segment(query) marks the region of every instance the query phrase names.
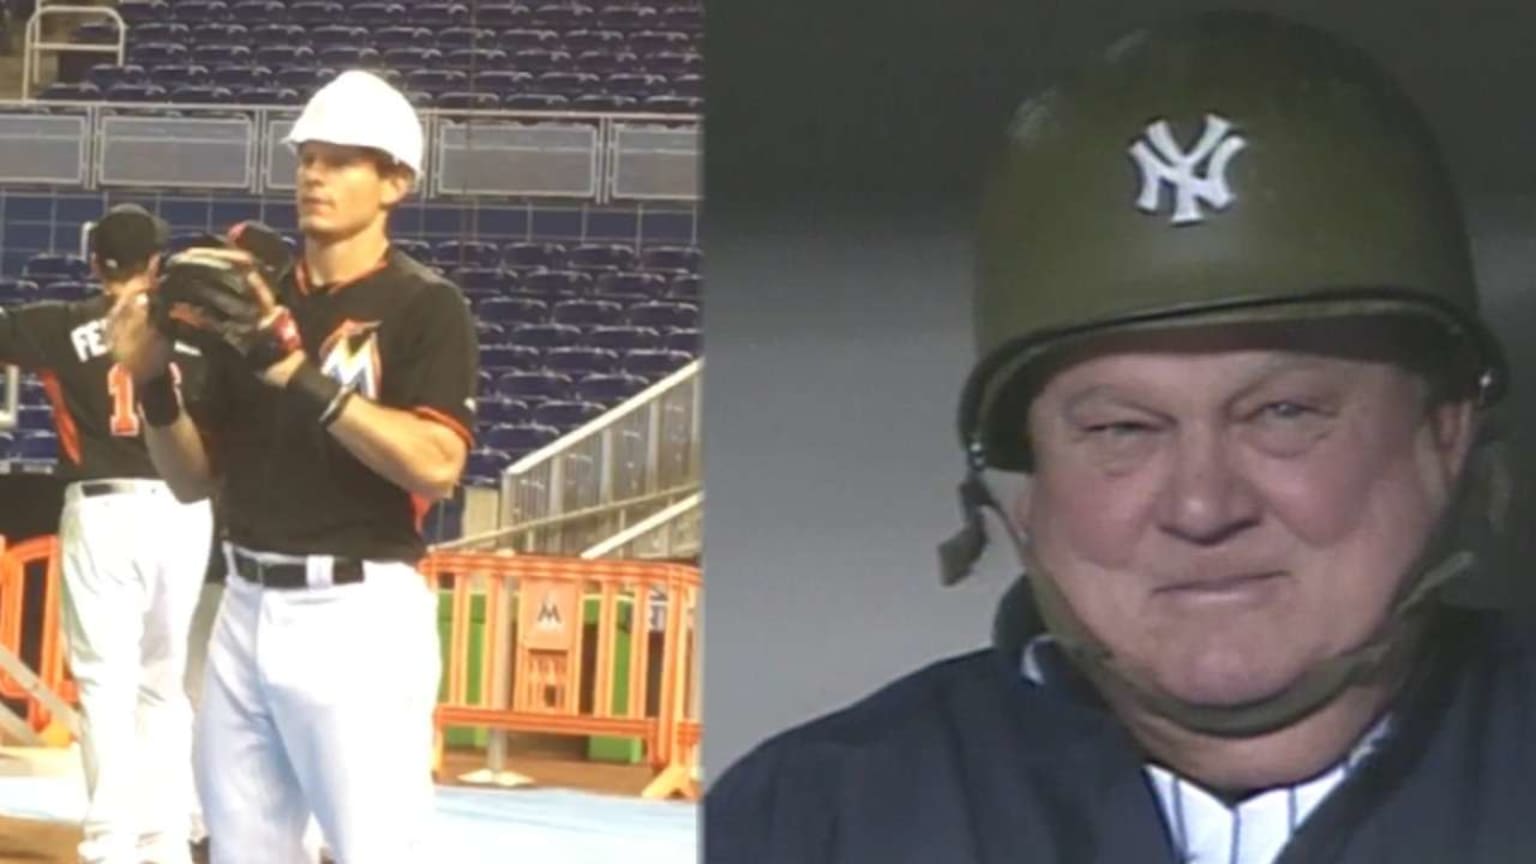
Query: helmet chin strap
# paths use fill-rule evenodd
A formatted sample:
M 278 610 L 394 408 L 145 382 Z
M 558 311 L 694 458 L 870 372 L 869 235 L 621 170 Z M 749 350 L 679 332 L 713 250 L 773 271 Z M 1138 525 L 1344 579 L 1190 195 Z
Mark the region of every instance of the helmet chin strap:
M 1128 665 L 1091 633 L 1029 551 L 1021 533 L 992 496 L 974 459 L 960 490 L 964 528 L 939 548 L 944 585 L 952 585 L 964 578 L 988 542 L 982 513 L 990 508 L 1001 520 L 1025 569 L 1025 575 L 1045 628 L 1090 679 L 1123 686 L 1144 708 L 1192 732 L 1227 738 L 1257 737 L 1285 728 L 1321 709 L 1351 687 L 1379 679 L 1397 657 L 1410 648 L 1426 619 L 1427 603 L 1441 587 L 1470 571 L 1475 559 L 1471 551 L 1450 549 L 1457 535 L 1455 514 L 1460 508 L 1460 495 L 1456 496 L 1412 571 L 1416 574 L 1405 581 L 1383 624 L 1362 645 L 1316 664 L 1280 692 L 1255 701 L 1233 705 L 1194 704 L 1169 695 L 1142 672 Z

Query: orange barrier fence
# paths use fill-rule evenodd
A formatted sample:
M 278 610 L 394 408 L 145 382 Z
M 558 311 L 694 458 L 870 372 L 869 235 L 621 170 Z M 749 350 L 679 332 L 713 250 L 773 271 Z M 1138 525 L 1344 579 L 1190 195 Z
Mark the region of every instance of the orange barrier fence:
M 0 646 L 17 658 L 23 657 L 23 626 L 25 609 L 31 604 L 42 603 L 37 670 L 37 684 L 53 693 L 65 704 L 72 704 L 76 698 L 76 688 L 68 673 L 60 621 L 62 590 L 57 538 L 51 535 L 27 540 L 4 549 L 0 557 Z M 43 731 L 54 719 L 39 694 L 11 676 L 0 670 L 0 697 L 26 701 L 26 721 L 36 731 Z M 45 571 L 39 588 L 40 596 L 28 597 L 28 569 L 39 566 Z
M 605 559 L 597 560 L 452 552 L 429 555 L 421 569 L 437 588 L 452 581 L 452 617 L 446 694 L 436 713 L 440 765 L 443 728 L 462 726 L 583 736 L 621 736 L 641 740 L 656 777 L 643 793 L 648 797 L 697 797 L 698 704 L 696 615 L 700 589 L 699 570 L 688 566 Z M 467 678 L 471 667 L 471 610 L 474 599 L 483 598 L 485 621 L 478 659 L 481 698 L 471 705 Z M 629 632 L 628 694 L 622 705 L 613 697 L 620 637 Z M 589 645 L 584 621 L 591 603 L 596 603 L 595 644 Z M 659 663 L 651 662 L 651 629 L 661 630 Z

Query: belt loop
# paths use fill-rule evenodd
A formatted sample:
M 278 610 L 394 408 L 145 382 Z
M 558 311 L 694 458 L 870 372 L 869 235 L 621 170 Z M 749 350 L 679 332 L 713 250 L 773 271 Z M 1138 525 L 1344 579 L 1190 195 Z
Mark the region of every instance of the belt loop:
M 310 588 L 327 588 L 334 586 L 334 557 L 323 555 L 309 555 L 306 560 L 306 580 Z

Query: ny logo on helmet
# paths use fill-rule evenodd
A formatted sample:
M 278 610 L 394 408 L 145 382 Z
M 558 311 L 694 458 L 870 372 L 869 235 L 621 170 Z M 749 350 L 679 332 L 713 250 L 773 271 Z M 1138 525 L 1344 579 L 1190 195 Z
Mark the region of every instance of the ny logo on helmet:
M 1230 132 L 1232 124 L 1220 116 L 1207 113 L 1203 132 L 1195 147 L 1187 152 L 1182 150 L 1164 119 L 1147 125 L 1144 135 L 1128 149 L 1141 172 L 1141 190 L 1135 206 L 1147 213 L 1156 213 L 1160 208 L 1164 183 L 1172 188 L 1174 204 L 1171 222 L 1176 225 L 1198 222 L 1204 218 L 1201 208 L 1202 203 L 1219 210 L 1229 205 L 1235 199 L 1227 183 L 1225 174 L 1229 161 L 1247 145 L 1245 139 Z

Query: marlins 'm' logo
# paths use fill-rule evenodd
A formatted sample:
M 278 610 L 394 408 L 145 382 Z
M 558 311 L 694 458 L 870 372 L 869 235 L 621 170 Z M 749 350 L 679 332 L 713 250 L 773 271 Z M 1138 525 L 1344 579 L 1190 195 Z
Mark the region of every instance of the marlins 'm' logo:
M 323 343 L 321 348 L 322 372 L 344 387 L 373 400 L 377 399 L 382 373 L 377 341 L 378 322 L 360 322 L 345 319 Z

